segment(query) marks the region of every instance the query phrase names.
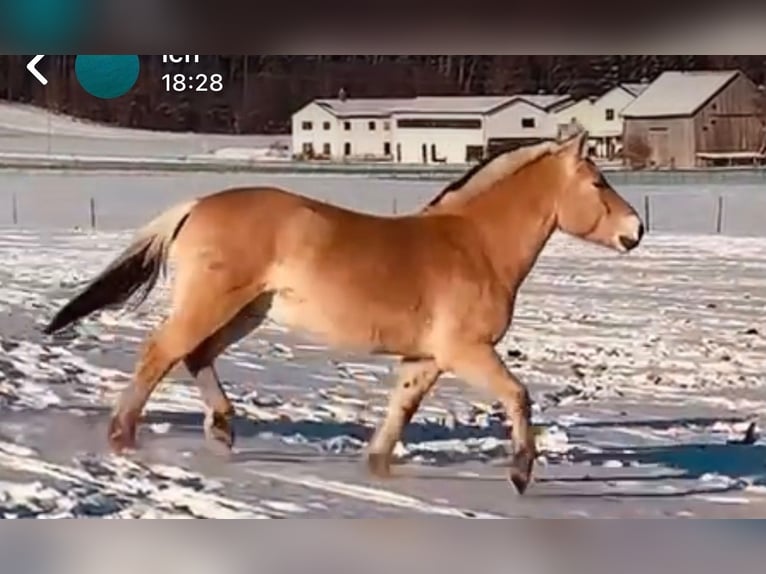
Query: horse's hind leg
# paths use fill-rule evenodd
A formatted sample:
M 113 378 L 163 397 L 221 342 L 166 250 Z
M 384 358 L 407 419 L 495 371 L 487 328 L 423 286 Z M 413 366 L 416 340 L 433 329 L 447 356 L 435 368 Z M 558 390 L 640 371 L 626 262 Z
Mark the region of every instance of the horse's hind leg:
M 195 380 L 204 403 L 205 413 L 204 428 L 205 436 L 213 447 L 222 447 L 226 451 L 230 450 L 234 442 L 234 435 L 231 423 L 234 409 L 221 384 L 214 367 L 214 361 L 226 348 L 244 337 L 260 325 L 264 319 L 269 297 L 264 294 L 253 302 L 247 305 L 230 321 L 202 343 L 184 359 L 185 365 Z
M 205 436 L 211 445 L 222 447 L 225 453 L 230 450 L 234 442 L 234 435 L 231 425 L 231 418 L 234 413 L 234 409 L 221 384 L 212 360 L 202 368 L 197 364 L 191 367 L 187 358 L 186 364 L 200 391 L 204 404 L 205 415 L 204 422 Z
M 247 301 L 245 289 L 222 289 L 214 282 L 206 282 L 205 276 L 195 278 L 196 289 L 188 282 L 183 287 L 179 287 L 175 299 L 174 310 L 170 316 L 148 339 L 136 367 L 132 383 L 125 389 L 115 406 L 109 428 L 109 440 L 111 448 L 116 452 L 135 447 L 136 426 L 140 415 L 151 394 L 163 377 L 181 360 L 195 349 L 212 333 L 228 322 Z M 205 285 L 203 290 L 198 285 Z
M 397 442 L 400 438 L 405 427 L 410 421 L 426 395 L 436 382 L 441 372 L 434 361 L 429 359 L 404 359 L 399 367 L 395 386 L 391 393 L 385 419 L 375 432 L 368 449 L 368 467 L 371 473 L 384 478 L 390 474 L 391 456 Z

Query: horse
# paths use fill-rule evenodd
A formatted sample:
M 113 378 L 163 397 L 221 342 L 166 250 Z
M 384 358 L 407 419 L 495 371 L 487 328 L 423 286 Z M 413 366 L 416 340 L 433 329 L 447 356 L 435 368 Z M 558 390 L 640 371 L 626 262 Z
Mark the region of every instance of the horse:
M 143 302 L 170 261 L 174 267 L 169 314 L 145 340 L 132 379 L 115 402 L 109 423 L 108 442 L 113 453 L 136 449 L 136 427 L 144 407 L 158 383 L 182 361 L 200 390 L 204 413 L 204 433 L 209 444 L 230 451 L 234 441 L 231 424 L 234 409 L 218 379 L 213 362 L 225 349 L 257 328 L 267 318 L 332 347 L 397 357 L 396 375 L 385 416 L 374 432 L 366 452 L 367 471 L 378 477 L 390 476 L 393 450 L 404 429 L 440 376 L 448 371 L 471 386 L 487 390 L 501 402 L 511 423 L 508 479 L 521 495 L 529 484 L 537 454 L 531 424 L 530 391 L 508 369 L 494 348 L 511 325 L 517 292 L 555 230 L 624 253 L 639 245 L 645 228 L 637 212 L 612 187 L 584 151 L 588 134 L 584 132 L 563 141 L 544 142 L 501 153 L 477 166 L 441 192 L 421 210 L 398 216 L 382 216 L 357 212 L 274 187 L 230 188 L 172 206 L 145 225 L 120 255 L 55 314 L 43 331 L 49 335 L 100 309 Z

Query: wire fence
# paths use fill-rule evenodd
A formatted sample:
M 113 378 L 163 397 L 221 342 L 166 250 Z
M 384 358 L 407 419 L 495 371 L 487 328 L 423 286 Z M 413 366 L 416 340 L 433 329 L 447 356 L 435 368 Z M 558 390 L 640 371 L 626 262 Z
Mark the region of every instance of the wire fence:
M 646 193 L 632 201 L 636 209 L 641 215 L 647 232 L 687 233 L 749 235 L 766 236 L 766 225 L 744 225 L 734 220 L 734 213 L 729 211 L 727 203 L 732 199 L 722 194 L 713 196 L 713 200 L 686 208 L 675 206 L 668 210 L 669 195 Z M 88 227 L 93 230 L 99 230 L 104 214 L 112 223 L 116 216 L 114 207 L 102 206 L 94 195 L 82 203 L 81 216 L 73 215 L 78 209 L 70 209 L 67 217 L 61 217 L 61 227 Z M 37 227 L 37 219 L 34 215 L 35 207 L 31 205 L 21 207 L 17 193 L 11 193 L 10 198 L 10 223 L 15 226 L 30 227 Z M 377 209 L 391 215 L 400 215 L 410 210 L 407 205 L 403 210 L 401 198 L 394 196 L 390 198 L 389 209 Z M 755 218 L 757 213 L 766 214 L 766 192 L 763 197 L 764 205 L 758 211 L 752 212 L 747 205 L 739 206 L 740 215 L 749 213 Z M 105 227 L 113 230 L 115 225 L 111 224 Z
M 19 209 L 18 195 L 15 193 L 11 193 L 11 206 L 10 210 L 11 218 L 11 223 L 15 226 L 24 226 L 25 223 L 22 218 L 24 212 Z M 95 197 L 90 197 L 86 209 L 84 205 L 83 212 L 87 211 L 87 220 L 91 229 L 97 229 L 98 225 L 97 206 Z

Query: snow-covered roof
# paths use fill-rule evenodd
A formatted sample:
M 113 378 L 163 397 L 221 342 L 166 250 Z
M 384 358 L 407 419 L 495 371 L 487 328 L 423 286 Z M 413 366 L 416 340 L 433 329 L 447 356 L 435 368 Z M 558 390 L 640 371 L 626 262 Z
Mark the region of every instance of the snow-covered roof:
M 548 111 L 552 108 L 570 99 L 568 95 L 528 94 L 518 94 L 503 96 L 420 96 L 412 98 L 373 98 L 319 99 L 313 101 L 338 117 L 352 117 L 359 116 L 370 117 L 404 113 L 475 114 L 488 114 L 516 100 L 522 100 Z
M 534 94 L 532 95 L 520 94 L 514 97 L 528 102 L 546 111 L 551 111 L 555 108 L 566 105 L 573 100 L 570 95 L 542 94 Z
M 411 99 L 381 98 L 349 98 L 344 100 L 338 99 L 317 99 L 314 102 L 328 111 L 339 117 L 366 116 L 386 116 L 390 115 L 392 110 L 411 101 Z
M 623 117 L 646 117 L 685 116 L 692 115 L 713 96 L 714 96 L 740 73 L 736 70 L 728 71 L 667 71 L 663 73 L 653 82 L 632 102 L 622 112 Z
M 633 96 L 637 97 L 643 93 L 649 85 L 646 81 L 641 83 L 622 83 L 618 85 Z

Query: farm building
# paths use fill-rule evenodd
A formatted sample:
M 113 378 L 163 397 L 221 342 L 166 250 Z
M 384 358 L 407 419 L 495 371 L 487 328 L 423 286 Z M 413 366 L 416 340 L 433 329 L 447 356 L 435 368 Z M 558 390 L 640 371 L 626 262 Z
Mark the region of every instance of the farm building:
M 750 162 L 761 160 L 764 143 L 764 119 L 761 101 L 762 94 L 756 85 L 739 70 L 727 71 L 671 71 L 662 73 L 648 88 L 623 110 L 624 132 L 624 159 L 629 165 L 667 168 L 690 168 L 706 165 L 717 160 L 731 162 L 744 159 Z
M 381 99 L 337 99 L 335 100 L 314 100 L 294 114 L 292 118 L 292 148 L 294 154 L 299 154 L 306 158 L 344 159 L 350 157 L 365 157 L 381 159 L 391 158 L 391 119 L 390 108 L 403 100 Z
M 391 113 L 393 127 L 392 136 L 393 161 L 405 163 L 465 163 L 482 159 L 485 148 L 485 138 L 486 118 L 494 110 L 504 106 L 509 98 L 505 96 L 482 96 L 478 97 L 418 97 L 409 102 L 392 108 Z
M 589 154 L 593 157 L 612 160 L 622 149 L 623 123 L 622 111 L 631 103 L 648 87 L 648 83 L 623 83 L 615 86 L 601 95 L 574 101 L 560 109 L 556 113 L 559 129 L 559 135 L 564 136 L 573 131 L 583 128 L 589 132 Z
M 297 111 L 292 118 L 293 151 L 303 157 L 319 159 L 389 161 L 405 163 L 465 163 L 479 160 L 490 150 L 520 146 L 529 142 L 555 138 L 557 134 L 556 120 L 551 110 L 569 100 L 569 96 L 531 95 L 508 96 L 422 96 L 406 99 L 317 99 Z
M 501 106 L 493 110 L 485 118 L 486 132 L 486 150 L 490 155 L 502 150 L 512 149 L 525 145 L 545 140 L 557 139 L 558 133 L 558 127 L 555 112 L 570 102 L 572 98 L 567 95 L 556 95 L 538 94 L 532 95 L 520 94 L 510 98 Z

